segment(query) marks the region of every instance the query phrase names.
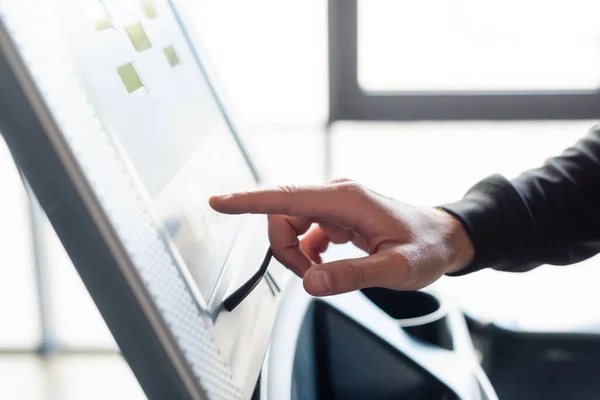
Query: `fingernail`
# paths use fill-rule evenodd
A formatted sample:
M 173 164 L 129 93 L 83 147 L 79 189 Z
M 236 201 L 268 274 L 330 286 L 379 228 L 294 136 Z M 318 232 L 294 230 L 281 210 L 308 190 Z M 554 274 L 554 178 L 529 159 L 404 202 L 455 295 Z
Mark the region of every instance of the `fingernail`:
M 313 294 L 320 295 L 328 294 L 330 291 L 330 284 L 329 277 L 327 272 L 323 270 L 313 270 L 310 277 L 311 281 L 311 285 L 313 290 Z

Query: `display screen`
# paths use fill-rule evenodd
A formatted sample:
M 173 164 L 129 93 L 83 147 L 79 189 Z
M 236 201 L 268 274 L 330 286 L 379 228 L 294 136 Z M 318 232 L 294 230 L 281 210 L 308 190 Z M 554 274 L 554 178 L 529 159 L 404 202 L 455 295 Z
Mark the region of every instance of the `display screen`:
M 124 158 L 151 201 L 154 215 L 175 244 L 176 250 L 189 269 L 203 297 L 208 300 L 213 292 L 239 226 L 240 218 L 220 216 L 207 206 L 208 197 L 214 194 L 248 189 L 256 186 L 256 180 L 218 104 L 174 11 L 167 0 L 63 0 L 60 10 L 65 36 L 70 46 L 87 93 L 99 118 L 110 133 Z

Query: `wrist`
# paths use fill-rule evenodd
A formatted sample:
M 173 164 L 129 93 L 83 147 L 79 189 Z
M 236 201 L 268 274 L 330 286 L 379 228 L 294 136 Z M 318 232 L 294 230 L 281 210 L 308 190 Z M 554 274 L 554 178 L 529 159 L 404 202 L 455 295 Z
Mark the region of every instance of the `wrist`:
M 436 208 L 443 216 L 447 234 L 445 239 L 449 255 L 447 267 L 445 271 L 446 274 L 455 274 L 469 266 L 473 260 L 475 255 L 475 251 L 472 241 L 467 232 L 464 226 L 460 220 L 444 210 L 440 208 Z

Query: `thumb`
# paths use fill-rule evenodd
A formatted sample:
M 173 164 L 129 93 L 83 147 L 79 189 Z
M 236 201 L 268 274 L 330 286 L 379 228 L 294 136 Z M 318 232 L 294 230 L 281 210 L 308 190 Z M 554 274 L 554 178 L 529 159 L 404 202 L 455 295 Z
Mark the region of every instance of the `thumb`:
M 316 265 L 309 269 L 304 276 L 303 281 L 305 290 L 311 295 L 318 296 L 336 295 L 369 287 L 384 287 L 398 289 L 408 286 L 412 268 L 410 268 L 408 258 L 396 248 L 391 248 L 366 257 L 351 259 L 347 259 Z

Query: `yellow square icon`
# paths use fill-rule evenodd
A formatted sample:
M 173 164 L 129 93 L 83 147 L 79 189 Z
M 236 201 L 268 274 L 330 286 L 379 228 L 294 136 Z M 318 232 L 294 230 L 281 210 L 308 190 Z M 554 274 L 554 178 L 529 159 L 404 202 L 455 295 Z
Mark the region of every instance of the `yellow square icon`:
M 143 88 L 145 93 L 146 90 L 144 84 L 138 73 L 138 72 L 133 63 L 129 63 L 121 66 L 116 69 L 128 93 L 133 93 Z
M 142 25 L 138 23 L 138 24 L 131 25 L 125 28 L 125 32 L 126 32 L 130 40 L 137 52 L 142 52 L 152 48 L 152 45 Z
M 114 28 L 113 24 L 103 3 L 99 0 L 87 0 L 85 3 L 85 10 L 89 18 L 93 21 L 94 25 L 96 31 L 102 31 L 113 30 Z
M 157 18 L 157 14 L 153 3 L 152 0 L 142 0 L 141 2 L 141 6 L 144 12 L 148 19 L 153 19 Z
M 97 31 L 101 31 L 112 30 L 113 26 L 111 22 L 106 18 L 102 19 L 99 19 L 95 21 L 95 28 Z
M 178 66 L 180 64 L 180 60 L 173 46 L 170 46 L 166 48 L 165 47 L 164 52 L 171 66 L 174 67 Z

